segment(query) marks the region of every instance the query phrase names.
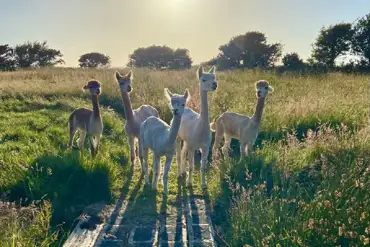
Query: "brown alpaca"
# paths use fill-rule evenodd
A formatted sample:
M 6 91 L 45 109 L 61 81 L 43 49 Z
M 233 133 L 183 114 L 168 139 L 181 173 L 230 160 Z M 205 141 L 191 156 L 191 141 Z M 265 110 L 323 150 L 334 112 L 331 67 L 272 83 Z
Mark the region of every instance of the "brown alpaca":
M 223 137 L 225 140 L 222 150 L 223 156 L 228 156 L 229 146 L 232 138 L 236 139 L 240 141 L 240 151 L 241 157 L 247 156 L 252 151 L 252 147 L 259 133 L 265 101 L 267 94 L 273 92 L 273 89 L 266 80 L 260 80 L 255 83 L 257 102 L 255 112 L 252 117 L 236 113 L 226 112 L 217 117 L 211 124 L 211 131 L 215 132 L 215 139 L 213 147 L 213 155 L 216 160 L 219 156 L 219 146 Z
M 101 93 L 101 83 L 97 81 L 93 80 L 88 82 L 84 87 L 83 85 L 83 90 L 88 90 L 90 91 L 93 108 L 93 110 L 82 108 L 75 109 L 71 114 L 69 118 L 69 148 L 72 149 L 72 145 L 75 134 L 78 129 L 81 136 L 78 141 L 78 146 L 80 150 L 83 150 L 83 147 L 86 136 L 90 137 L 90 148 L 92 157 L 95 157 L 98 152 L 99 145 L 103 130 L 103 123 L 100 112 L 99 106 L 99 102 L 98 98 Z

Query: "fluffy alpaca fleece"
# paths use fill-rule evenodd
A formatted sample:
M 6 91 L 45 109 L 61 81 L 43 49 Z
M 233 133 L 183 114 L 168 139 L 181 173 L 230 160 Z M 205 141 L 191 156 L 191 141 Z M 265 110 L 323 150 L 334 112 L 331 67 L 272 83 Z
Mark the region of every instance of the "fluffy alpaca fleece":
M 201 107 L 200 114 L 189 108 L 185 107 L 184 113 L 181 122 L 179 133 L 179 140 L 177 144 L 177 149 L 176 153 L 177 157 L 178 175 L 180 177 L 185 176 L 186 152 L 189 163 L 189 174 L 187 180 L 187 185 L 192 186 L 192 177 L 194 166 L 194 155 L 196 150 L 201 150 L 201 183 L 202 189 L 206 189 L 205 172 L 207 166 L 209 150 L 211 143 L 211 137 L 210 124 L 208 110 L 208 92 L 217 90 L 217 85 L 215 73 L 215 67 L 213 66 L 208 72 L 204 72 L 202 67 L 198 68 L 199 89 L 200 93 Z M 181 151 L 181 141 L 183 141 L 183 146 Z
M 149 105 L 143 105 L 138 108 L 134 110 L 132 108 L 130 99 L 129 94 L 132 90 L 132 86 L 133 74 L 131 70 L 127 74 L 122 76 L 119 72 L 115 72 L 115 76 L 119 85 L 125 113 L 126 122 L 124 127 L 126 135 L 128 136 L 128 139 L 130 148 L 131 164 L 133 165 L 135 161 L 136 156 L 135 145 L 135 141 L 139 136 L 140 130 L 140 126 L 147 118 L 151 116 L 158 117 L 159 115 L 157 110 L 153 107 Z
M 223 137 L 226 139 L 222 148 L 222 152 L 224 156 L 228 156 L 228 153 L 232 137 L 240 141 L 240 151 L 242 157 L 248 155 L 248 153 L 252 151 L 252 147 L 259 133 L 265 101 L 266 97 L 269 92 L 273 92 L 273 89 L 266 80 L 260 80 L 255 83 L 256 91 L 257 103 L 254 115 L 251 117 L 244 115 L 236 113 L 227 112 L 222 114 L 211 123 L 211 130 L 215 132 L 215 139 L 213 149 L 214 158 L 219 158 L 219 153 L 218 148 Z
M 141 162 L 143 165 L 145 177 L 145 182 L 149 184 L 148 167 L 148 149 L 152 150 L 154 159 L 153 170 L 152 188 L 157 190 L 157 184 L 159 175 L 160 161 L 161 156 L 165 156 L 166 158 L 163 174 L 163 193 L 168 194 L 168 174 L 176 147 L 176 141 L 182 116 L 184 112 L 185 105 L 188 99 L 188 90 L 185 91 L 184 95 L 179 95 L 173 94 L 165 87 L 165 96 L 169 101 L 171 106 L 173 117 L 170 126 L 162 120 L 153 116 L 148 118 L 142 123 L 140 127 L 139 150 L 139 154 Z
M 79 130 L 80 136 L 78 142 L 79 149 L 83 151 L 83 146 L 87 135 L 90 139 L 90 149 L 92 157 L 95 157 L 98 151 L 103 130 L 103 123 L 102 118 L 100 113 L 99 100 L 99 96 L 102 92 L 101 87 L 101 82 L 93 80 L 87 83 L 83 88 L 83 90 L 89 90 L 91 97 L 93 108 L 93 110 L 88 109 L 84 108 L 78 108 L 72 112 L 69 118 L 69 141 L 68 145 L 70 149 L 72 149 L 73 141 L 76 131 Z

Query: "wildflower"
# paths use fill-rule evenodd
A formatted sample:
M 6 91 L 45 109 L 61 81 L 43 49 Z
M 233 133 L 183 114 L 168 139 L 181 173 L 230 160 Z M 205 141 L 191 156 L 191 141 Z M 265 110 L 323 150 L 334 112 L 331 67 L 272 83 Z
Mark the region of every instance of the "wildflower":
M 360 221 L 364 221 L 362 220 L 366 219 L 366 212 L 362 212 L 361 214 Z
M 366 234 L 370 234 L 370 227 L 367 227 L 365 230 L 365 232 Z
M 314 225 L 314 223 L 315 223 L 313 218 L 310 218 L 308 223 L 308 227 L 309 229 L 313 229 Z
M 338 234 L 339 236 L 343 236 L 344 229 L 342 228 L 344 227 L 339 227 L 338 230 Z
M 348 219 L 348 223 L 351 224 L 352 224 L 352 218 L 350 216 Z
M 342 196 L 342 193 L 340 191 L 336 191 L 335 194 L 337 198 L 338 196 L 338 198 Z
M 325 200 L 323 204 L 324 206 L 328 208 L 329 206 L 330 208 L 332 204 L 331 203 L 329 200 Z

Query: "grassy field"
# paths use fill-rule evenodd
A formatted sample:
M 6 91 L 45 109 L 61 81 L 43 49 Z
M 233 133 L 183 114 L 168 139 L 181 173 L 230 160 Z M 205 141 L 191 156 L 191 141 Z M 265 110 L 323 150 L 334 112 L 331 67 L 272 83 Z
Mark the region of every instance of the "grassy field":
M 239 162 L 238 156 L 238 142 L 234 140 L 231 160 L 211 162 L 207 178 L 219 243 L 223 246 L 362 246 L 370 243 L 370 191 L 370 131 L 368 127 L 369 109 L 369 76 L 334 74 L 311 77 L 295 76 L 279 76 L 258 71 L 217 72 L 219 88 L 209 94 L 210 115 L 212 119 L 226 110 L 252 115 L 256 102 L 254 82 L 259 79 L 267 79 L 275 90 L 267 99 L 260 134 L 255 146 L 255 154 Z M 123 110 L 113 70 L 89 70 L 57 68 L 0 73 L 0 166 L 1 170 L 0 177 L 0 238 L 1 246 L 60 246 L 84 207 L 97 202 L 113 202 L 123 191 L 131 206 L 126 217 L 140 213 L 140 206 L 152 199 L 157 208 L 152 212 L 157 215 L 162 199 L 161 193 L 154 194 L 143 189 L 138 162 L 132 170 L 128 157 L 128 144 L 123 128 Z M 90 159 L 87 147 L 81 156 L 77 151 L 67 151 L 68 130 L 67 125 L 68 116 L 75 107 L 91 107 L 88 94 L 81 91 L 82 86 L 92 77 L 104 84 L 100 101 L 103 108 L 104 131 L 100 153 L 94 161 Z M 163 88 L 168 87 L 172 92 L 183 93 L 185 88 L 189 88 L 192 95 L 191 107 L 199 111 L 198 83 L 193 70 L 179 72 L 153 71 L 135 68 L 131 99 L 134 107 L 144 104 L 151 104 L 159 110 L 161 118 L 169 123 L 171 114 L 163 93 Z M 168 205 L 172 205 L 177 195 L 176 167 L 173 162 L 170 177 Z M 199 177 L 195 176 L 195 190 L 199 192 Z

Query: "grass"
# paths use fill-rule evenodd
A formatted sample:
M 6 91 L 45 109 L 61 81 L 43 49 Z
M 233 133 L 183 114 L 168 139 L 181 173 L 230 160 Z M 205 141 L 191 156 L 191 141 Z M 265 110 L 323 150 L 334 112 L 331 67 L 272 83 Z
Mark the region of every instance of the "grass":
M 255 145 L 255 154 L 239 162 L 238 156 L 238 141 L 233 141 L 232 159 L 213 162 L 208 172 L 209 194 L 219 241 L 222 246 L 341 246 L 361 246 L 370 241 L 369 185 L 370 149 L 368 122 L 369 101 L 366 92 L 370 76 L 334 74 L 307 77 L 277 75 L 258 71 L 235 71 L 218 73 L 219 88 L 209 96 L 210 115 L 212 119 L 224 111 L 252 114 L 256 103 L 254 82 L 259 79 L 267 79 L 275 90 L 267 99 L 260 135 Z M 60 246 L 67 236 L 75 220 L 86 206 L 101 201 L 109 203 L 120 197 L 128 200 L 128 207 L 123 217 L 134 222 L 149 220 L 138 217 L 144 212 L 155 217 L 164 208 L 176 210 L 177 181 L 175 164 L 171 167 L 169 185 L 169 197 L 164 206 L 162 196 L 144 188 L 138 163 L 132 170 L 128 160 L 128 149 L 126 136 L 123 130 L 123 112 L 113 70 L 107 69 L 101 70 L 56 68 L 0 73 L 1 104 L 0 109 L 0 168 L 0 193 L 2 197 L 0 224 L 4 227 L 0 231 L 0 240 L 3 246 Z M 100 80 L 103 85 L 103 93 L 100 100 L 103 107 L 104 131 L 100 153 L 94 161 L 90 159 L 87 147 L 82 155 L 67 150 L 67 119 L 72 109 L 83 106 L 91 108 L 88 96 L 80 89 L 91 77 Z M 192 96 L 191 107 L 199 110 L 198 88 L 194 70 L 176 72 L 154 71 L 143 69 L 135 69 L 131 98 L 134 107 L 144 104 L 151 104 L 159 110 L 161 118 L 169 123 L 171 114 L 163 96 L 163 88 L 167 87 L 174 92 L 181 93 L 188 87 Z M 200 193 L 198 172 L 194 179 L 195 193 Z

